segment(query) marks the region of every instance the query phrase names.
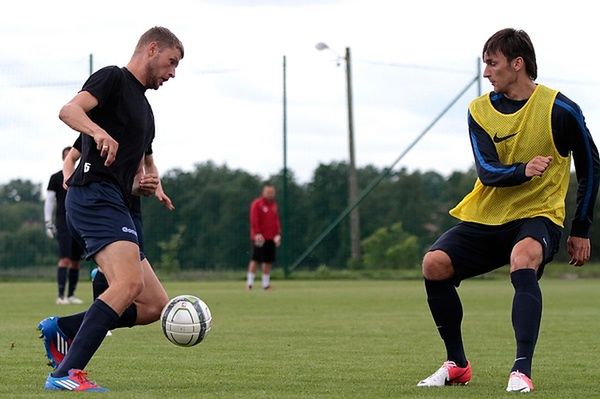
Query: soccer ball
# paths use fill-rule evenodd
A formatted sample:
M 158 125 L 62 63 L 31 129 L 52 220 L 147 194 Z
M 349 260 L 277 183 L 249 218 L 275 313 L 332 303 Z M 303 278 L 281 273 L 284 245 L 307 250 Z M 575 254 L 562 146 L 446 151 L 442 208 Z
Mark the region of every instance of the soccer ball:
M 210 330 L 212 325 L 212 317 L 211 312 L 206 303 L 197 297 L 190 295 L 180 295 L 170 300 L 162 311 L 160 320 L 162 330 L 167 339 L 176 345 L 189 347 L 196 345 L 204 339 Z

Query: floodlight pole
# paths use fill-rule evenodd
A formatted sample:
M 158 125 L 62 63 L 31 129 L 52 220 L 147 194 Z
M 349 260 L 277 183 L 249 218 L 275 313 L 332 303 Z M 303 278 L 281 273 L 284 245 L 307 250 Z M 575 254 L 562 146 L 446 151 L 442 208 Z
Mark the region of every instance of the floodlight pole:
M 288 263 L 288 241 L 290 240 L 288 220 L 288 181 L 287 158 L 287 88 L 286 57 L 284 54 L 283 59 L 283 176 L 282 203 L 283 207 L 282 212 L 282 233 L 283 237 L 281 250 L 282 254 L 282 264 L 285 278 L 287 278 L 289 274 Z
M 351 70 L 351 52 L 349 47 L 346 47 L 345 52 L 346 75 L 347 93 L 348 132 L 349 154 L 349 172 L 348 176 L 349 190 L 349 204 L 355 204 L 358 194 L 358 187 L 356 166 L 355 157 L 354 134 L 353 109 L 352 81 Z M 351 259 L 354 261 L 359 261 L 361 256 L 360 251 L 360 218 L 358 205 L 350 212 L 350 229 L 351 251 Z
M 354 143 L 353 101 L 352 90 L 351 59 L 351 55 L 350 48 L 346 46 L 344 58 L 334 51 L 325 43 L 320 42 L 315 45 L 317 50 L 329 50 L 338 56 L 338 66 L 340 59 L 344 59 L 346 68 L 347 103 L 348 123 L 349 164 L 348 181 L 348 204 L 356 204 L 352 209 L 350 213 L 350 233 L 351 255 L 351 260 L 355 262 L 359 261 L 361 256 L 360 251 L 360 215 L 356 200 L 358 196 L 358 187 Z

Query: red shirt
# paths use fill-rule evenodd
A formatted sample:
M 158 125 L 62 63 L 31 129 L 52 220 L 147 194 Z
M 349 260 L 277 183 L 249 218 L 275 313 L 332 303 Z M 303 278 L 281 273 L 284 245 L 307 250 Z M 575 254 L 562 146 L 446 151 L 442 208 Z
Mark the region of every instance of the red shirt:
M 273 240 L 276 235 L 280 235 L 281 232 L 277 206 L 276 202 L 268 200 L 263 197 L 259 197 L 253 201 L 250 207 L 250 234 L 252 241 L 256 234 L 261 234 L 265 240 Z

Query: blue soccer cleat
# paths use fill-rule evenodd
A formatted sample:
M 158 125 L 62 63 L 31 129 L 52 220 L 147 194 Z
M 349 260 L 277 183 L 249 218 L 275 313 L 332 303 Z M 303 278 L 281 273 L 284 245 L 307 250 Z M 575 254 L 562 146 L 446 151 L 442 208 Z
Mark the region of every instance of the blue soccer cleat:
M 84 392 L 108 392 L 108 389 L 101 387 L 88 379 L 85 371 L 77 369 L 70 369 L 67 376 L 61 377 L 53 377 L 50 373 L 48 376 L 44 386 L 45 390 L 58 390 Z
M 68 351 L 71 344 L 72 340 L 61 331 L 58 325 L 58 316 L 52 316 L 43 320 L 38 324 L 37 328 L 40 332 L 40 338 L 44 339 L 44 344 L 49 365 L 55 368 L 61 363 Z

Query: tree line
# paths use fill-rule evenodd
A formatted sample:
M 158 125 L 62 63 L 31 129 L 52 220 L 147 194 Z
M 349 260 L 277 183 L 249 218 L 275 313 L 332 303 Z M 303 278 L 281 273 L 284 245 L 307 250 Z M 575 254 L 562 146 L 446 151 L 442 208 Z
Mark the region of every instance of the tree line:
M 280 215 L 283 210 L 283 176 L 281 172 L 265 179 L 245 171 L 207 162 L 196 165 L 192 171 L 170 170 L 162 176 L 163 187 L 176 206 L 175 211 L 168 211 L 154 198 L 144 198 L 142 202 L 145 252 L 153 265 L 166 270 L 189 269 L 231 270 L 245 268 L 250 257 L 249 203 L 259 195 L 262 186 L 267 180 L 277 187 Z M 402 169 L 388 174 L 360 204 L 362 259 L 358 262 L 350 262 L 349 222 L 344 219 L 302 262 L 302 268 L 316 268 L 322 265 L 334 268 L 403 268 L 418 267 L 422 255 L 439 234 L 457 222 L 447 212 L 472 188 L 476 175 L 474 170 L 443 176 L 435 172 L 409 171 Z M 284 221 L 283 244 L 278 253 L 280 262 L 292 263 L 348 205 L 348 165 L 341 161 L 317 166 L 309 183 L 299 183 L 292 172 L 287 173 L 287 216 Z M 18 179 L 0 186 L 0 268 L 48 265 L 56 264 L 57 243 L 45 236 L 43 218 L 43 185 Z M 372 166 L 358 169 L 359 188 L 364 188 L 385 171 Z M 569 218 L 573 214 L 577 180 L 572 176 L 567 203 L 567 235 Z M 592 231 L 592 261 L 600 260 L 600 237 L 594 237 Z M 563 239 L 563 249 L 557 256 L 557 260 L 567 260 Z

